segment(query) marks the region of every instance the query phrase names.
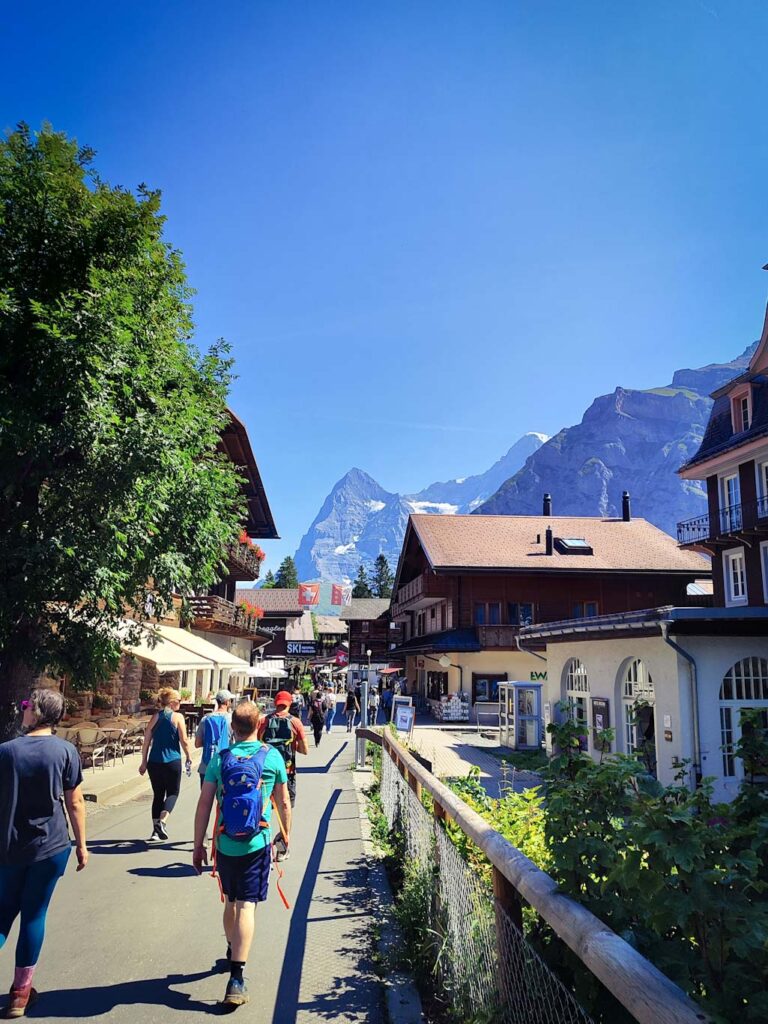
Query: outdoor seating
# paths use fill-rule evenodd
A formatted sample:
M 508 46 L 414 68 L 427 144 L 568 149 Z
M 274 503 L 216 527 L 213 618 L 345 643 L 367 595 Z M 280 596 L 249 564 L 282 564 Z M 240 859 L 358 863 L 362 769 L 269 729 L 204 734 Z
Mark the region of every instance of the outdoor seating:
M 93 770 L 100 764 L 102 768 L 106 768 L 107 741 L 103 731 L 99 729 L 91 729 L 83 728 L 78 731 L 78 749 L 83 763 L 88 759 Z

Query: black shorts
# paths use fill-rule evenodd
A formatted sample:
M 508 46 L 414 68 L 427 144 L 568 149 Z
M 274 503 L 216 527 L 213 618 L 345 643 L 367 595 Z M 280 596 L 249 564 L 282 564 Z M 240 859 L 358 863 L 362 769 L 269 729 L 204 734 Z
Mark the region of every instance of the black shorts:
M 242 856 L 229 856 L 217 851 L 216 856 L 216 867 L 223 892 L 230 902 L 238 901 L 261 902 L 267 900 L 269 878 L 271 865 L 271 844 L 262 849 Z

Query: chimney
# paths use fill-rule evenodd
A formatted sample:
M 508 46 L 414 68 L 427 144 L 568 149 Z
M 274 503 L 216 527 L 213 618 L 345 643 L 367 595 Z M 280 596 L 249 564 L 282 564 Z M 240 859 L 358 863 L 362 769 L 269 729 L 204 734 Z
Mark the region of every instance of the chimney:
M 549 526 L 546 531 L 545 537 L 546 549 L 546 555 L 553 555 L 553 534 L 552 530 Z
M 622 518 L 624 522 L 628 522 L 631 520 L 630 499 L 629 491 L 624 491 L 622 495 Z
M 543 497 L 543 515 L 548 517 L 552 517 L 552 499 L 550 493 L 545 493 Z

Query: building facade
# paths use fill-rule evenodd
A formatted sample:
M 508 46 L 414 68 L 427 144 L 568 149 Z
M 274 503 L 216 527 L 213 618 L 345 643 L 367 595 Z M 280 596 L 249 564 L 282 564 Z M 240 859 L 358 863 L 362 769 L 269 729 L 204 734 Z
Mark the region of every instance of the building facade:
M 349 669 L 353 672 L 361 672 L 369 668 L 380 670 L 389 666 L 392 658 L 392 651 L 401 643 L 402 633 L 399 624 L 393 621 L 390 615 L 390 600 L 375 598 L 353 598 L 349 604 L 342 606 L 339 617 L 347 625 L 349 632 Z

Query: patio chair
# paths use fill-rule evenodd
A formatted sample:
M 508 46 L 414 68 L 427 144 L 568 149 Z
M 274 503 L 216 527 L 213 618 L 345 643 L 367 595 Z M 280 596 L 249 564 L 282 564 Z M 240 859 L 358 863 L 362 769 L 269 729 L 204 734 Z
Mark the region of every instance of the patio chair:
M 101 729 L 80 729 L 78 737 L 78 747 L 82 761 L 89 760 L 94 773 L 99 762 L 104 769 L 106 765 L 106 756 L 107 748 L 106 739 Z

